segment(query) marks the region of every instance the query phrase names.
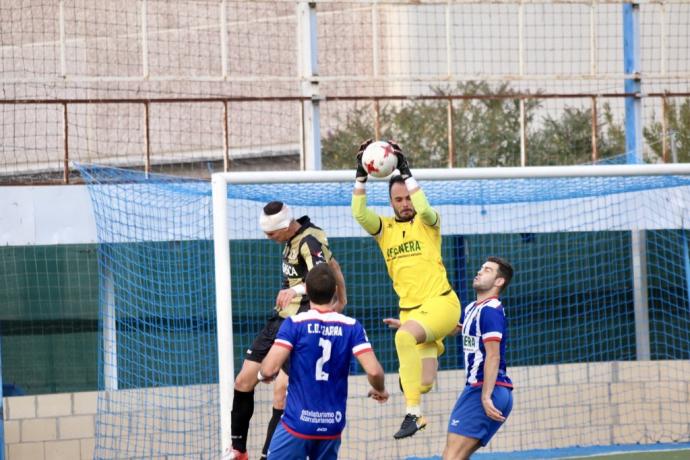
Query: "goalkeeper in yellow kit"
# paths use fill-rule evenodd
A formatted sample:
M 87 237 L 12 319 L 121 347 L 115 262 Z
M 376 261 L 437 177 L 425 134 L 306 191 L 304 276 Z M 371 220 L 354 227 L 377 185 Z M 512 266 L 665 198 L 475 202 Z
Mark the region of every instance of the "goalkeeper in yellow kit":
M 431 390 L 436 372 L 437 358 L 444 350 L 442 340 L 453 331 L 459 319 L 461 309 L 459 299 L 449 283 L 441 254 L 440 215 L 430 205 L 424 193 L 410 172 L 409 165 L 399 146 L 389 141 L 398 160 L 399 175 L 392 177 L 389 182 L 390 203 L 395 217 L 382 217 L 367 208 L 365 185 L 368 175 L 361 162 L 362 153 L 372 140 L 361 144 L 357 157 L 357 173 L 351 204 L 353 216 L 364 229 L 375 238 L 382 252 L 394 289 L 399 297 L 400 318 L 383 320 L 391 327 L 398 328 L 395 337 L 395 345 L 398 356 L 400 381 L 406 402 L 406 414 L 399 431 L 393 437 L 399 439 L 411 436 L 426 426 L 421 407 L 421 394 Z

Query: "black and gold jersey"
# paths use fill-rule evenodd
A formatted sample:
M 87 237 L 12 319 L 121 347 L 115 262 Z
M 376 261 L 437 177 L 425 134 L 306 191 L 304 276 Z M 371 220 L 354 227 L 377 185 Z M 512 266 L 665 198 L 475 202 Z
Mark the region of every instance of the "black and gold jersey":
M 325 232 L 311 222 L 309 216 L 304 216 L 296 220 L 302 226 L 293 237 L 285 243 L 282 258 L 282 289 L 287 289 L 305 282 L 306 274 L 316 265 L 330 261 L 332 257 Z M 288 306 L 278 312 L 281 317 L 286 317 L 294 315 L 299 311 L 306 311 L 309 307 L 307 295 L 296 295 Z

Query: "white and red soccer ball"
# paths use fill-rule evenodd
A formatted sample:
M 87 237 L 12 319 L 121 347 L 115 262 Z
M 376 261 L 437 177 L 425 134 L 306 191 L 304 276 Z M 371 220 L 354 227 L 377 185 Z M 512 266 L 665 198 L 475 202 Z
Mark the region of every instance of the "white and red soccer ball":
M 379 178 L 384 178 L 392 174 L 397 167 L 397 158 L 392 147 L 388 142 L 382 141 L 376 141 L 367 146 L 362 155 L 362 164 L 367 173 L 371 176 Z

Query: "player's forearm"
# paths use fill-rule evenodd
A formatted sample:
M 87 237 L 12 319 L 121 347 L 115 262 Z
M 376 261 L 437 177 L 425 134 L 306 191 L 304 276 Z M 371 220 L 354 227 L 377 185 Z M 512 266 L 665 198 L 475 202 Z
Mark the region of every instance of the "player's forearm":
M 410 198 L 417 214 L 425 224 L 432 226 L 437 224 L 438 216 L 436 212 L 429 203 L 423 190 L 417 187 L 414 192 L 410 191 Z
M 482 399 L 490 399 L 494 389 L 497 377 L 500 358 L 500 355 L 487 355 L 484 365 L 484 377 L 482 385 Z
M 356 356 L 360 364 L 366 373 L 369 384 L 377 391 L 381 392 L 385 391 L 385 373 L 380 363 L 377 359 L 372 349 L 371 350 Z
M 371 374 L 367 373 L 368 382 L 374 389 L 380 392 L 385 391 L 385 375 L 383 370 L 380 366 L 378 372 Z
M 271 360 L 265 359 L 260 368 L 260 372 L 265 378 L 271 379 L 277 375 L 280 369 L 280 365 L 278 365 L 276 360 L 274 359 Z
M 289 355 L 289 351 L 282 348 L 274 344 L 269 351 L 269 352 L 262 362 L 259 375 L 264 378 L 259 380 L 264 380 L 271 381 L 278 373 Z
M 362 193 L 362 194 L 353 193 L 351 204 L 351 208 L 352 214 L 355 219 L 369 234 L 374 235 L 379 232 L 381 223 L 379 216 L 377 214 L 367 207 L 366 195 Z M 355 190 L 356 193 L 359 190 Z
M 461 323 L 457 323 L 455 328 L 447 335 L 452 336 L 456 336 L 460 333 L 462 332 L 462 325 Z
M 257 377 L 260 382 L 272 382 L 275 378 L 279 372 L 280 368 L 276 368 L 271 365 L 265 365 L 263 363 L 258 373 Z

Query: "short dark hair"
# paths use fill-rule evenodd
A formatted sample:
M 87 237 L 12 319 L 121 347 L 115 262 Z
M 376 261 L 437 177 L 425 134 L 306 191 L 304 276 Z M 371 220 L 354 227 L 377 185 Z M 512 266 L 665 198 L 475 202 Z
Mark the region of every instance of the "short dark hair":
M 264 206 L 263 210 L 264 214 L 268 216 L 277 214 L 281 211 L 284 205 L 284 203 L 280 201 L 271 201 Z
M 401 175 L 393 175 L 389 180 L 389 198 L 391 195 L 391 191 L 394 184 L 399 183 L 405 185 L 405 181 Z
M 312 268 L 308 273 L 305 280 L 307 294 L 311 302 L 318 305 L 325 305 L 330 303 L 334 298 L 336 290 L 336 282 L 335 277 L 330 267 L 327 263 L 321 263 Z
M 488 262 L 492 262 L 498 265 L 497 277 L 503 278 L 505 281 L 503 285 L 500 290 L 502 293 L 508 286 L 513 276 L 514 271 L 512 265 L 506 260 L 500 257 L 494 256 L 489 256 L 487 259 Z

